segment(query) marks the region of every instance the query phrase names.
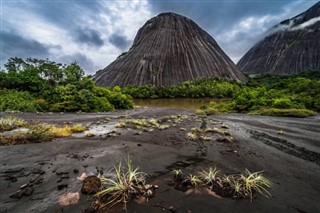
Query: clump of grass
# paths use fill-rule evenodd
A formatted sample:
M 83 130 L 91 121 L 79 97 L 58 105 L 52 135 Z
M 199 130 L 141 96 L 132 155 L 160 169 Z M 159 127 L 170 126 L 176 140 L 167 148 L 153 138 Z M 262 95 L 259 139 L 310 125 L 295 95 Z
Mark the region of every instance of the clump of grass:
M 313 116 L 317 114 L 317 113 L 311 110 L 305 109 L 285 109 L 272 108 L 268 109 L 263 109 L 255 111 L 249 114 L 259 115 L 274 116 L 294 117 L 302 117 L 300 118 L 306 117 Z
M 119 165 L 114 167 L 115 171 L 115 178 L 111 178 L 101 177 L 101 181 L 103 185 L 103 189 L 95 195 L 101 200 L 105 200 L 107 201 L 103 204 L 113 206 L 118 203 L 122 203 L 126 205 L 129 200 L 140 196 L 151 197 L 153 194 L 152 188 L 155 189 L 156 187 L 145 183 L 146 179 L 146 174 L 140 171 L 138 167 L 133 167 L 132 162 L 129 157 L 124 167 L 120 161 Z
M 72 126 L 66 125 L 62 127 L 56 126 L 49 126 L 49 132 L 55 136 L 53 137 L 68 137 L 72 135 L 73 133 L 77 133 L 85 131 L 87 128 L 81 124 L 76 124 Z
M 203 183 L 201 179 L 196 175 L 189 174 L 189 175 L 186 180 L 187 181 L 189 181 L 191 185 L 191 186 L 196 187 L 198 187 Z
M 256 172 L 252 173 L 246 170 L 244 174 L 240 174 L 226 175 L 222 176 L 222 173 L 216 168 L 211 167 L 207 169 L 204 169 L 196 175 L 190 174 L 187 176 L 182 176 L 183 174 L 181 170 L 173 171 L 174 177 L 174 184 L 175 188 L 184 191 L 190 188 L 201 187 L 206 187 L 220 195 L 226 197 L 231 197 L 237 199 L 247 198 L 252 201 L 254 192 L 257 192 L 267 197 L 272 197 L 268 190 L 272 185 L 271 181 L 263 176 L 262 172 Z M 176 177 L 179 175 L 179 178 Z
M 212 184 L 215 180 L 216 182 L 217 176 L 219 172 L 215 166 L 215 168 L 209 167 L 208 169 L 204 170 L 202 170 L 199 174 L 200 179 L 206 184 Z
M 49 128 L 49 132 L 55 136 L 56 137 L 66 137 L 71 136 L 72 132 L 71 127 L 66 125 L 67 126 L 62 127 L 52 126 Z
M 39 129 L 34 129 L 24 133 L 20 133 L 16 135 L 7 137 L 5 136 L 0 136 L 0 144 L 9 145 L 21 144 L 40 143 L 46 141 L 52 140 L 54 138 L 53 137 L 48 131 L 48 129 L 45 129 L 41 128 Z
M 124 128 L 128 126 L 126 125 L 130 125 L 134 128 L 137 129 L 141 129 L 143 130 L 149 128 L 155 128 L 161 130 L 167 129 L 171 126 L 164 124 L 160 124 L 158 120 L 156 118 L 152 118 L 150 119 L 128 119 L 120 122 L 116 124 L 116 127 L 119 128 Z
M 84 131 L 88 129 L 86 125 L 85 127 L 83 124 L 77 123 L 79 124 L 74 124 L 71 128 L 72 133 L 79 133 Z
M 241 175 L 241 179 L 238 181 L 243 181 L 245 187 L 245 191 L 249 196 L 251 201 L 252 199 L 253 190 L 254 191 L 256 191 L 263 195 L 267 197 L 271 197 L 271 195 L 268 191 L 267 188 L 270 188 L 272 185 L 272 183 L 266 178 L 262 175 L 262 172 L 256 172 L 252 173 L 248 170 L 246 170 L 246 174 L 245 175 Z
M 198 135 L 191 132 L 188 132 L 186 135 L 187 139 L 190 140 L 195 141 L 199 139 Z
M 23 127 L 27 125 L 27 122 L 23 119 L 15 117 L 9 116 L 7 116 L 0 119 L 0 131 L 8 131 L 19 127 Z

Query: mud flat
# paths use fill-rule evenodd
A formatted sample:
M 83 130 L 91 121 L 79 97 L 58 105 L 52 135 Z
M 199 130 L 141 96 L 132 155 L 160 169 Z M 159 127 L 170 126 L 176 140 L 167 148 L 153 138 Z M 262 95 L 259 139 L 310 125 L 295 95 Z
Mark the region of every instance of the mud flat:
M 320 212 L 320 134 L 320 117 L 300 118 L 287 118 L 245 115 L 241 114 L 219 115 L 206 117 L 195 115 L 192 110 L 184 110 L 157 108 L 141 108 L 132 110 L 112 113 L 88 114 L 15 114 L 29 121 L 34 120 L 62 125 L 65 122 L 82 123 L 90 126 L 90 131 L 95 132 L 91 138 L 80 134 L 67 138 L 56 139 L 50 142 L 9 146 L 0 146 L 1 167 L 0 174 L 1 183 L 0 206 L 0 212 L 81 212 L 92 203 L 92 197 L 81 193 L 82 181 L 77 179 L 81 174 L 96 175 L 101 172 L 108 173 L 121 160 L 126 159 L 130 154 L 134 165 L 140 166 L 141 170 L 149 174 L 148 182 L 159 185 L 156 195 L 144 204 L 138 204 L 132 201 L 128 203 L 128 212 L 292 212 L 304 213 Z M 203 193 L 187 193 L 179 191 L 168 185 L 168 181 L 172 176 L 170 169 L 181 168 L 185 173 L 197 171 L 210 166 L 215 167 L 227 173 L 240 173 L 247 169 L 251 171 L 264 171 L 264 175 L 273 182 L 273 187 L 270 191 L 272 197 L 268 198 L 255 194 L 253 201 L 247 200 L 235 200 L 228 198 L 219 198 Z M 116 124 L 120 123 L 127 119 L 137 118 L 153 118 L 162 119 L 170 127 L 162 129 L 155 129 L 115 128 Z M 211 134 L 209 141 L 190 140 L 185 135 L 194 127 L 198 128 L 204 125 L 225 131 L 230 140 L 225 140 L 221 134 Z M 59 198 L 67 192 L 79 192 L 80 200 L 75 204 L 66 206 L 60 205 Z M 106 209 L 99 212 L 126 212 L 119 206 L 112 209 Z M 174 115 L 188 115 L 178 122 L 174 122 Z M 15 193 L 20 189 L 20 194 Z

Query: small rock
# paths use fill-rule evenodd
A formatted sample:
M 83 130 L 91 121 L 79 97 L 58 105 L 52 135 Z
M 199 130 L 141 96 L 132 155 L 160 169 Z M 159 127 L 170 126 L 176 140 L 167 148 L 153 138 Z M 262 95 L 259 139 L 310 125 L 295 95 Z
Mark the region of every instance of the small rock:
M 224 129 L 229 129 L 229 127 L 225 124 L 224 124 L 220 127 Z
M 28 188 L 25 188 L 23 195 L 28 196 L 30 196 L 32 193 L 33 195 L 34 189 L 30 187 L 26 187 Z
M 234 142 L 233 141 L 226 137 L 221 137 L 223 138 L 217 138 L 216 141 L 219 142 L 230 143 Z
M 73 171 L 75 174 L 79 173 L 79 170 L 78 169 L 74 169 Z
M 70 173 L 67 171 L 59 171 L 55 173 L 58 175 L 66 175 Z
M 206 120 L 203 120 L 201 125 L 200 128 L 201 129 L 207 129 L 207 124 Z
M 77 192 L 68 192 L 66 193 L 59 198 L 59 204 L 63 206 L 73 205 L 74 204 L 78 203 L 78 202 L 80 198 L 80 194 Z
M 23 191 L 21 190 L 18 191 L 10 195 L 9 197 L 15 199 L 20 199 L 23 195 Z
M 13 176 L 7 176 L 6 175 L 5 180 L 9 180 L 11 182 L 16 182 L 17 180 L 17 178 Z
M 81 180 L 82 182 L 86 177 L 87 179 L 87 174 L 86 173 L 82 173 L 81 176 L 77 177 L 77 180 Z
M 139 147 L 143 145 L 139 143 L 136 145 L 139 146 Z
M 83 180 L 83 184 L 81 190 L 82 193 L 87 194 L 96 194 L 99 190 L 101 186 L 101 180 L 96 176 L 89 176 Z
M 68 186 L 68 184 L 59 184 L 57 187 L 58 190 L 62 190 L 63 188 L 67 188 Z

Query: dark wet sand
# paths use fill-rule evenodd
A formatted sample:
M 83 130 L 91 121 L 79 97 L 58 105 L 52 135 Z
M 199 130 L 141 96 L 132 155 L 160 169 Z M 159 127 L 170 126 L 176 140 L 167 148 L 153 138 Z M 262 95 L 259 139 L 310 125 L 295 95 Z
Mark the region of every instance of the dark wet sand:
M 67 121 L 91 124 L 102 120 L 107 117 L 111 119 L 108 123 L 115 123 L 125 118 L 117 118 L 118 115 L 126 115 L 136 118 L 143 116 L 151 117 L 153 116 L 162 117 L 167 115 L 186 114 L 190 117 L 183 122 L 166 130 L 155 130 L 151 132 L 144 132 L 140 135 L 134 135 L 136 130 L 115 129 L 122 134 L 116 137 L 96 136 L 91 138 L 83 137 L 78 138 L 74 137 L 59 139 L 47 143 L 8 146 L 0 146 L 1 166 L 0 175 L 1 181 L 0 212 L 80 212 L 90 204 L 90 196 L 80 194 L 81 198 L 78 204 L 64 207 L 59 205 L 58 198 L 66 192 L 80 192 L 82 183 L 76 178 L 82 173 L 97 174 L 96 167 L 108 171 L 119 161 L 130 155 L 135 165 L 139 165 L 141 169 L 150 175 L 149 182 L 160 185 L 155 197 L 142 206 L 130 201 L 127 212 L 169 212 L 170 207 L 179 212 L 294 212 L 303 213 L 320 212 L 320 117 L 302 118 L 286 118 L 244 115 L 240 114 L 209 116 L 207 120 L 210 127 L 221 127 L 220 121 L 226 124 L 235 139 L 235 143 L 204 142 L 204 147 L 200 147 L 197 143 L 185 139 L 186 132 L 178 130 L 182 127 L 189 129 L 193 127 L 200 127 L 202 117 L 195 116 L 191 110 L 180 110 L 157 108 L 141 108 L 122 112 L 97 114 L 55 114 L 51 115 L 17 114 L 28 120 L 38 120 L 51 123 L 61 124 Z M 186 173 L 197 171 L 204 167 L 215 166 L 227 173 L 234 173 L 243 172 L 246 168 L 252 171 L 265 171 L 264 175 L 275 184 L 271 190 L 272 198 L 266 198 L 260 195 L 256 196 L 252 203 L 248 200 L 234 200 L 227 198 L 220 199 L 206 194 L 195 194 L 187 195 L 167 185 L 167 180 L 171 178 L 170 170 L 166 169 L 179 160 L 187 166 L 183 169 Z M 30 196 L 25 196 L 18 200 L 10 199 L 9 196 L 38 174 L 32 174 L 36 169 L 40 169 L 46 172 L 38 177 L 44 177 L 43 183 L 34 186 L 34 193 Z M 9 176 L 17 177 L 16 183 L 4 179 Z M 61 177 L 60 172 L 68 172 L 61 182 L 57 182 Z M 63 190 L 58 190 L 57 185 L 68 185 Z M 211 124 L 211 119 L 218 120 L 217 124 Z M 279 130 L 283 130 L 285 135 L 278 135 Z M 78 169 L 80 173 L 74 174 L 73 169 Z M 204 155 L 199 155 L 199 149 Z M 108 210 L 100 212 L 111 212 Z

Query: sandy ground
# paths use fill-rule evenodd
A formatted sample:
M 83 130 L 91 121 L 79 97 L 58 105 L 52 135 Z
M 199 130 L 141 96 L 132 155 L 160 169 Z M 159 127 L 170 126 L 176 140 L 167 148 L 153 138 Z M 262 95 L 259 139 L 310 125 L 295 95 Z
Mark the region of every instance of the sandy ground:
M 133 202 L 128 203 L 128 212 L 253 212 L 294 212 L 303 213 L 320 212 L 320 117 L 302 118 L 286 118 L 259 116 L 252 116 L 240 114 L 210 116 L 206 118 L 194 115 L 193 111 L 157 108 L 142 108 L 133 110 L 112 113 L 94 114 L 47 114 L 43 115 L 29 114 L 18 114 L 18 116 L 30 120 L 39 120 L 44 122 L 61 124 L 65 122 L 82 123 L 89 125 L 94 129 L 106 129 L 103 133 L 91 138 L 85 137 L 80 134 L 73 137 L 60 139 L 39 144 L 31 144 L 0 147 L 1 166 L 0 175 L 1 184 L 0 205 L 0 212 L 82 212 L 92 201 L 90 196 L 80 193 L 82 182 L 76 178 L 84 172 L 94 175 L 99 171 L 109 172 L 116 163 L 130 155 L 135 165 L 140 166 L 141 170 L 149 174 L 149 182 L 159 185 L 156 195 L 145 204 L 140 205 Z M 166 184 L 171 177 L 170 168 L 183 168 L 185 173 L 194 172 L 209 166 L 215 166 L 226 173 L 239 173 L 247 169 L 251 171 L 264 171 L 264 175 L 275 184 L 271 190 L 272 198 L 267 198 L 260 195 L 256 195 L 252 203 L 248 200 L 235 200 L 227 198 L 220 199 L 206 194 L 188 194 L 174 189 Z M 158 118 L 185 113 L 189 117 L 181 123 L 164 130 L 157 130 L 137 134 L 137 130 L 131 129 L 114 129 L 122 135 L 114 137 L 107 137 L 107 133 L 113 130 L 114 124 L 129 116 L 133 118 L 145 117 L 149 118 L 154 116 Z M 224 124 L 228 126 L 226 130 L 233 135 L 235 142 L 223 143 L 215 141 L 218 135 L 212 135 L 213 139 L 202 143 L 194 142 L 186 139 L 186 133 L 193 127 L 200 127 L 204 119 L 209 127 L 220 127 Z M 20 199 L 11 199 L 10 196 L 31 179 L 35 180 L 33 193 L 29 196 L 24 196 Z M 68 206 L 61 206 L 57 200 L 66 192 L 79 192 L 80 200 L 77 204 Z M 106 210 L 101 212 L 125 212 L 121 207 L 111 210 Z M 186 128 L 188 131 L 181 131 L 180 128 Z M 285 134 L 278 134 L 281 129 Z M 75 168 L 80 173 L 75 173 Z

